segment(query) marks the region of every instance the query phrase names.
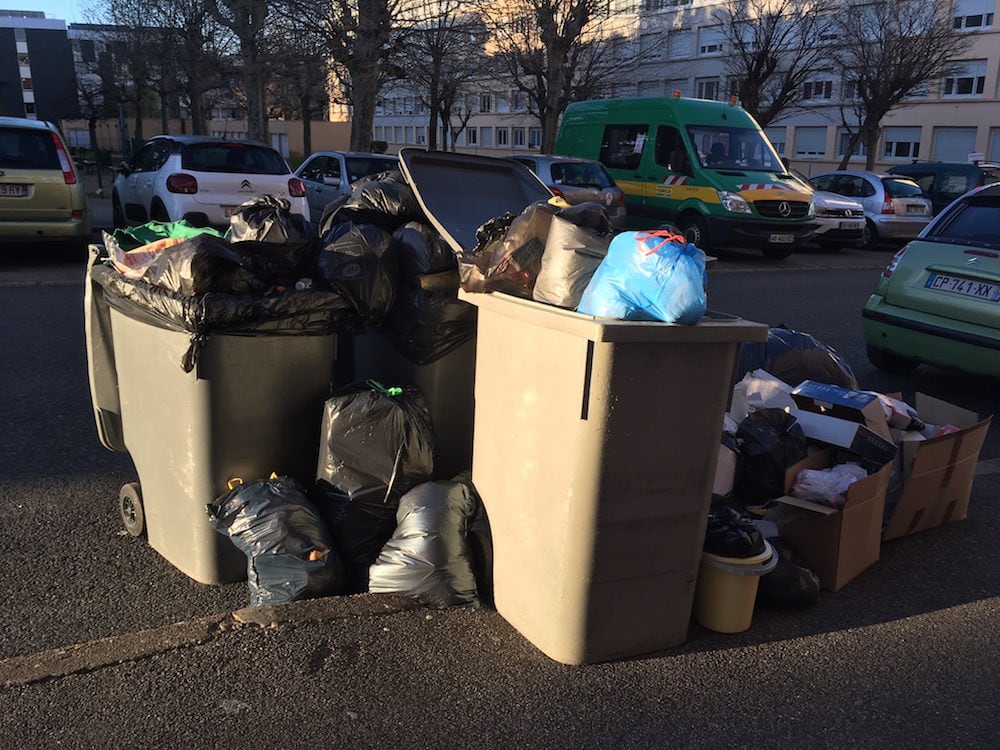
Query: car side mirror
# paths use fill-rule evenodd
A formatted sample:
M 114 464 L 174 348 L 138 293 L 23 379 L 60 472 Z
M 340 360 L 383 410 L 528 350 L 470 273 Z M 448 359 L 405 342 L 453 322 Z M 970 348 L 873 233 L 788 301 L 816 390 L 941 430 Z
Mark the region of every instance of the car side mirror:
M 323 184 L 327 186 L 338 188 L 341 184 L 341 180 L 339 177 L 335 177 L 323 176 Z
M 128 162 L 124 161 L 119 164 L 118 171 L 122 176 L 128 176 L 132 171 L 132 170 Z

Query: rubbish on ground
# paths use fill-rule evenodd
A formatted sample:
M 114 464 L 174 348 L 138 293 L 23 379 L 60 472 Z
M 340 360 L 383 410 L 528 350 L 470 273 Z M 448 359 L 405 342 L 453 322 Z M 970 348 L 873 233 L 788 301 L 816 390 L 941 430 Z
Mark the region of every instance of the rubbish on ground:
M 840 464 L 823 470 L 804 469 L 797 476 L 791 492 L 791 496 L 841 509 L 846 501 L 846 494 L 850 485 L 868 476 L 868 472 L 857 464 Z
M 863 424 L 876 434 L 888 441 L 892 440 L 884 409 L 878 395 L 874 393 L 806 380 L 792 390 L 792 397 L 799 409 Z
M 153 258 L 143 273 L 142 279 L 159 288 L 188 297 L 194 297 L 208 293 L 244 295 L 264 293 L 271 285 L 264 277 L 267 272 L 254 258 L 238 251 L 225 241 L 210 235 L 201 235 L 164 248 Z
M 820 581 L 816 573 L 809 568 L 807 563 L 791 544 L 777 536 L 768 536 L 767 540 L 773 548 L 778 559 L 776 567 L 770 572 L 761 577 L 758 588 L 758 601 L 765 605 L 773 608 L 800 609 L 815 605 L 820 599 Z
M 753 412 L 741 422 L 737 433 L 745 463 L 745 468 L 734 489 L 737 498 L 748 506 L 777 497 L 784 493 L 785 471 L 806 456 L 806 437 L 794 417 L 780 409 L 763 409 Z
M 340 593 L 345 583 L 344 569 L 327 530 L 316 509 L 305 496 L 303 488 L 292 478 L 273 476 L 267 480 L 231 483 L 232 489 L 207 506 L 210 522 L 217 532 L 228 536 L 247 557 L 248 584 L 253 606 L 273 604 Z
M 112 263 L 122 274 L 130 278 L 140 278 L 149 264 L 161 250 L 188 239 L 203 235 L 208 235 L 222 239 L 222 233 L 210 227 L 194 227 L 185 220 L 167 223 L 154 221 L 141 225 L 102 233 L 105 250 Z
M 735 377 L 737 381 L 750 371 L 762 369 L 793 387 L 805 380 L 812 380 L 853 389 L 858 389 L 858 382 L 847 361 L 831 347 L 818 340 L 810 334 L 778 327 L 770 329 L 767 343 L 744 343 L 741 348 Z
M 755 370 L 746 374 L 734 387 L 730 406 L 727 415 L 737 424 L 747 417 L 752 411 L 767 408 L 796 411 L 795 402 L 791 395 L 791 387 L 763 370 Z
M 330 288 L 342 294 L 352 305 L 362 320 L 370 321 L 379 320 L 390 311 L 395 300 L 399 274 L 397 249 L 389 233 L 375 225 L 346 223 L 335 224 L 322 238 L 318 264 L 321 276 Z
M 864 465 L 868 468 L 879 468 L 894 459 L 897 449 L 895 443 L 880 436 L 865 425 L 858 422 L 824 415 L 800 409 L 796 414 L 796 418 L 805 436 L 811 440 L 830 446 L 844 448 L 864 460 Z
M 409 221 L 421 221 L 425 218 L 419 204 L 411 189 L 398 171 L 378 175 L 379 179 L 358 180 L 354 183 L 352 194 L 327 221 L 328 226 L 348 222 L 357 225 L 374 225 L 390 233 Z
M 479 607 L 471 554 L 467 538 L 470 520 L 475 514 L 477 499 L 465 482 L 429 482 L 412 487 L 400 500 L 396 516 L 396 529 L 369 570 L 369 591 L 376 593 L 394 593 L 413 597 L 426 604 L 438 607 L 463 606 Z
M 705 536 L 704 551 L 721 556 L 733 558 L 745 558 L 761 554 L 765 549 L 763 536 L 750 519 L 745 518 L 735 507 L 721 503 L 716 503 L 710 509 Z
M 227 237 L 234 248 L 263 262 L 268 271 L 268 277 L 290 284 L 306 273 L 312 273 L 316 248 L 311 226 L 303 216 L 293 213 L 287 199 L 266 195 L 246 202 L 239 206 L 230 219 L 231 225 Z
M 552 218 L 541 262 L 541 266 L 532 293 L 534 300 L 570 309 L 576 309 L 589 282 L 607 254 L 612 237 L 606 213 L 600 204 L 584 203 L 560 211 Z
M 706 311 L 706 278 L 704 253 L 693 245 L 686 244 L 682 236 L 661 230 L 645 232 L 624 232 L 615 236 L 610 245 L 607 256 L 601 263 L 583 294 L 578 311 L 588 315 L 625 320 L 651 320 L 688 325 L 695 325 Z

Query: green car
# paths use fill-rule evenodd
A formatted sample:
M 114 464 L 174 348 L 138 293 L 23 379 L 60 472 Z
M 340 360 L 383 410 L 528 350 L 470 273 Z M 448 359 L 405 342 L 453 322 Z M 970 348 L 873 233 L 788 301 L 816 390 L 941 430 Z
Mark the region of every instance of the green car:
M 870 361 L 878 368 L 891 373 L 907 373 L 922 363 L 1000 378 L 1000 184 L 976 188 L 954 201 L 913 241 L 902 248 L 887 265 L 862 312 L 862 329 Z

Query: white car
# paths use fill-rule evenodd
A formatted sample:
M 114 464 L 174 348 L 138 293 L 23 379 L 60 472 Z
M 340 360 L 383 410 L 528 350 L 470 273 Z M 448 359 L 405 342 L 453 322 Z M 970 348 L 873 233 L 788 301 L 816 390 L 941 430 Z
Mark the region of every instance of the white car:
M 113 185 L 112 204 L 115 227 L 146 223 L 151 220 L 172 221 L 184 219 L 196 226 L 228 227 L 231 215 L 241 203 L 255 197 L 267 194 L 288 199 L 292 211 L 309 219 L 305 184 L 293 174 L 288 165 L 277 151 L 265 144 L 200 136 L 182 136 L 162 135 L 147 141 L 131 160 L 122 164 Z

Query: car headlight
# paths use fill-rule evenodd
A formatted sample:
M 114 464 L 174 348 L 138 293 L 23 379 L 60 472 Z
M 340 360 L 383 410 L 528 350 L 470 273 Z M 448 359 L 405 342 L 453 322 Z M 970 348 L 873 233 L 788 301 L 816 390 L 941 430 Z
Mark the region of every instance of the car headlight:
M 747 201 L 738 194 L 720 190 L 718 191 L 721 202 L 724 208 L 728 211 L 738 213 L 750 214 L 751 210 Z
M 814 201 L 810 200 L 807 212 L 807 218 L 813 218 L 816 216 L 817 212 Z

